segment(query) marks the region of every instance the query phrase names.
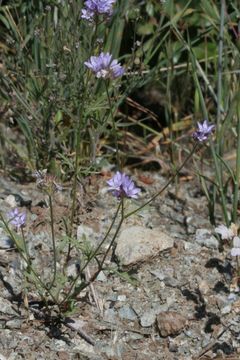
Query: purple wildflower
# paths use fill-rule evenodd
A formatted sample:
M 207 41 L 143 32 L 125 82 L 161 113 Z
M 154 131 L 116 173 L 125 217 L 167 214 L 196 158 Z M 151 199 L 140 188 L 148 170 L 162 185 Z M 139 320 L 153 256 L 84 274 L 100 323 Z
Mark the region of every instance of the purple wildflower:
M 231 250 L 231 255 L 234 256 L 240 256 L 240 238 L 236 236 L 233 239 L 233 248 Z
M 230 228 L 228 228 L 224 225 L 219 225 L 219 226 L 215 228 L 215 232 L 221 235 L 222 239 L 225 240 L 225 239 L 227 240 L 231 240 L 234 235 L 234 233 L 232 229 Z
M 26 219 L 26 213 L 24 212 L 20 213 L 16 207 L 15 209 L 9 212 L 8 215 L 10 223 L 18 229 L 19 229 L 25 225 Z
M 126 174 L 118 172 L 106 183 L 110 186 L 109 191 L 110 189 L 115 197 L 119 198 L 124 197 L 133 198 L 137 198 L 138 194 L 140 191 L 140 189 L 136 187 L 133 181 Z
M 203 123 L 198 122 L 198 128 L 196 132 L 194 132 L 193 137 L 199 141 L 201 142 L 208 139 L 209 136 L 212 132 L 215 127 L 215 125 L 211 124 L 209 124 L 207 120 L 204 120 Z
M 87 0 L 84 5 L 86 6 L 83 10 L 82 8 L 82 13 L 81 18 L 91 21 L 93 20 L 95 16 L 100 15 L 104 15 L 108 17 L 110 17 L 111 16 L 113 11 L 112 7 L 116 0 Z
M 112 78 L 114 79 L 123 75 L 124 73 L 124 69 L 117 61 L 112 59 L 112 55 L 108 53 L 103 53 L 103 52 L 98 56 L 91 56 L 89 60 L 86 62 L 84 64 L 95 73 L 97 78 L 102 78 L 106 79 L 108 78 Z

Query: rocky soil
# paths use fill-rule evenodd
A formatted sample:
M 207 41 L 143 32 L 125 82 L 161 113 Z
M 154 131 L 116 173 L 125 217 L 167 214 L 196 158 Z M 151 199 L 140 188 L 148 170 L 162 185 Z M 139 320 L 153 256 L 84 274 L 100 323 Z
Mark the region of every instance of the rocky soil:
M 206 199 L 197 184 L 192 180 L 182 177 L 176 187 L 172 185 L 151 204 L 126 220 L 116 241 L 116 246 L 106 262 L 106 266 L 92 286 L 79 295 L 73 311 L 61 325 L 53 318 L 48 321 L 43 317 L 38 295 L 27 284 L 23 278 L 24 264 L 8 236 L 0 228 L 0 360 L 81 359 L 98 360 L 109 359 L 140 360 L 240 359 L 240 294 L 235 271 L 236 265 L 230 254 L 230 244 L 220 242 L 209 222 Z M 0 177 L 0 204 L 3 215 L 16 206 L 21 210 L 27 211 L 27 225 L 24 230 L 33 262 L 45 282 L 52 274 L 51 242 L 48 204 L 44 196 L 33 183 L 23 185 L 13 183 L 8 178 Z M 101 241 L 110 223 L 117 206 L 117 200 L 107 191 L 106 182 L 109 174 L 89 178 L 78 190 L 79 215 L 76 224 L 77 243 L 87 239 L 94 248 Z M 142 190 L 140 198 L 127 203 L 128 211 L 141 204 L 167 181 L 158 174 L 135 173 L 133 178 Z M 55 229 L 59 249 L 64 229 L 62 218 L 67 216 L 70 192 L 67 185 L 56 197 L 54 207 Z M 70 278 L 78 269 L 81 259 L 77 250 L 66 268 Z M 86 278 L 95 271 L 90 265 L 86 272 Z M 219 225 L 222 220 L 219 213 Z

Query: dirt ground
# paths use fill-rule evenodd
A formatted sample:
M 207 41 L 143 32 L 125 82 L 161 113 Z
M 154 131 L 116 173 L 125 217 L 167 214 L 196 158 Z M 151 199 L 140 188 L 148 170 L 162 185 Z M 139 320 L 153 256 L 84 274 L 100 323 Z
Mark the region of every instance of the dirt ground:
M 24 265 L 18 253 L 4 232 L 0 232 L 0 326 L 1 330 L 0 343 L 0 359 L 24 359 L 28 360 L 53 359 L 80 359 L 143 360 L 240 359 L 240 295 L 235 271 L 236 265 L 230 254 L 230 243 L 222 244 L 214 232 L 214 227 L 209 223 L 207 201 L 196 181 L 185 177 L 180 177 L 178 184 L 171 185 L 165 192 L 152 203 L 133 216 L 127 219 L 123 226 L 123 230 L 135 226 L 164 233 L 173 240 L 173 246 L 161 252 L 155 252 L 127 266 L 123 266 L 118 260 L 113 251 L 107 259 L 105 267 L 91 287 L 79 294 L 72 313 L 62 322 L 55 317 L 54 306 L 51 310 L 53 317 L 44 318 L 44 310 L 35 291 L 27 286 L 22 276 Z M 52 250 L 49 221 L 49 207 L 43 194 L 36 187 L 35 183 L 21 185 L 1 176 L 0 186 L 1 213 L 7 213 L 11 207 L 16 207 L 27 212 L 27 224 L 24 230 L 33 262 L 44 280 L 52 275 Z M 117 205 L 117 200 L 107 190 L 106 181 L 110 174 L 89 177 L 78 189 L 78 199 L 79 215 L 76 220 L 75 231 L 85 231 L 92 245 L 96 246 L 104 235 L 110 223 Z M 141 197 L 126 205 L 131 209 L 141 204 L 157 191 L 167 180 L 158 173 L 134 172 L 133 178 L 141 189 Z M 67 214 L 71 189 L 65 184 L 63 189 L 56 197 L 54 204 L 55 227 L 58 247 L 61 248 L 61 235 L 64 231 L 62 218 Z M 77 268 L 77 251 L 69 264 L 69 274 Z M 86 276 L 90 276 L 94 271 L 94 266 L 89 266 Z M 27 309 L 23 301 L 25 293 L 29 304 Z M 220 211 L 217 220 L 221 223 Z

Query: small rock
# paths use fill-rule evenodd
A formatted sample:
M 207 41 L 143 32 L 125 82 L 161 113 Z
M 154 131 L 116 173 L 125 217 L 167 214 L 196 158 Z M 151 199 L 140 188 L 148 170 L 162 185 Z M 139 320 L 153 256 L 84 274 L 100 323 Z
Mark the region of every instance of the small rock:
M 167 234 L 163 233 L 161 229 L 156 229 L 152 230 L 141 226 L 132 226 L 123 230 L 118 238 L 115 253 L 122 265 L 128 266 L 128 265 L 143 261 L 145 261 L 150 258 L 159 254 L 161 251 L 172 248 L 174 244 L 174 240 Z
M 1 313 L 5 314 L 6 315 L 14 315 L 14 316 L 18 315 L 13 308 L 11 303 L 6 299 L 0 297 L 0 305 Z
M 0 228 L 0 249 L 7 249 L 12 248 L 14 247 L 14 243 L 11 238 L 7 235 L 3 228 Z
M 126 300 L 126 295 L 118 295 L 117 300 L 121 302 L 127 301 Z
M 12 319 L 14 320 L 10 320 L 6 322 L 6 328 L 11 329 L 20 329 L 22 325 L 22 321 L 18 319 Z
M 212 232 L 206 229 L 197 229 L 196 232 L 195 239 L 196 237 L 196 242 L 202 246 L 204 246 L 208 248 L 217 249 L 218 249 L 219 245 L 219 243 L 217 239 L 210 233 Z
M 205 295 L 207 294 L 209 290 L 209 286 L 207 282 L 205 280 L 201 280 L 203 281 L 200 281 L 199 285 L 199 289 L 202 294 Z
M 5 199 L 5 202 L 12 207 L 12 208 L 17 207 L 17 203 L 14 195 L 10 194 L 12 195 L 8 195 Z
M 150 310 L 146 312 L 142 315 L 140 319 L 140 323 L 142 327 L 149 327 L 153 325 L 155 321 L 156 317 L 155 311 L 150 309 Z
M 100 271 L 100 272 L 97 277 L 96 280 L 102 282 L 106 282 L 107 280 L 107 278 L 103 271 Z
M 179 286 L 179 284 L 180 286 L 179 281 L 172 277 L 168 276 L 165 278 L 163 279 L 165 280 L 163 280 L 166 286 L 172 287 L 174 288 Z
M 133 321 L 137 319 L 137 316 L 133 309 L 128 305 L 124 305 L 126 306 L 121 307 L 119 311 L 119 314 L 120 318 L 129 320 Z
M 114 309 L 112 308 L 108 309 L 104 312 L 104 320 L 111 323 L 116 323 L 116 314 Z
M 155 276 L 161 281 L 163 281 L 165 277 L 165 275 L 162 271 L 158 270 L 157 270 L 150 271 L 151 274 Z
M 57 353 L 58 359 L 63 360 L 69 360 L 70 358 L 70 354 L 68 352 L 64 351 L 58 351 Z
M 230 304 L 228 304 L 221 309 L 221 314 L 224 315 L 229 314 L 230 313 L 232 309 L 232 305 Z
M 172 335 L 176 335 L 180 333 L 185 327 L 186 326 L 188 321 L 185 317 L 176 312 L 170 311 L 166 312 L 164 312 L 159 314 L 157 317 L 157 325 L 159 332 L 162 337 L 166 337 Z

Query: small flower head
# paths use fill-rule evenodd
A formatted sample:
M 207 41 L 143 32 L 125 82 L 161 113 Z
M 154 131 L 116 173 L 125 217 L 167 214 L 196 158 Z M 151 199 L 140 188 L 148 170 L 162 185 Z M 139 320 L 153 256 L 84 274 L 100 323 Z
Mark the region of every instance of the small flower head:
M 209 124 L 207 120 L 204 120 L 203 123 L 198 122 L 198 127 L 197 131 L 194 132 L 193 137 L 199 141 L 200 142 L 202 142 L 208 139 L 208 138 L 211 134 L 213 131 L 215 127 L 215 125 L 211 124 Z
M 108 17 L 112 16 L 113 8 L 113 4 L 114 4 L 116 0 L 87 0 L 84 5 L 86 7 L 82 9 L 82 13 L 81 18 L 85 19 L 92 22 L 96 16 L 102 15 Z
M 35 171 L 33 174 L 33 175 L 36 179 L 36 183 L 38 187 L 50 195 L 54 193 L 54 192 L 61 191 L 62 189 L 61 185 L 59 185 L 56 181 L 56 177 L 50 174 L 47 174 L 47 170 L 45 169 L 41 171 Z
M 9 220 L 12 225 L 18 229 L 19 229 L 25 225 L 26 221 L 26 213 L 24 212 L 20 213 L 18 209 L 16 207 L 15 209 L 9 212 L 8 215 Z
M 112 55 L 108 53 L 103 53 L 103 52 L 98 56 L 91 56 L 89 60 L 88 61 L 84 63 L 87 67 L 95 73 L 97 78 L 101 78 L 106 79 L 110 78 L 114 79 L 118 77 L 121 77 L 124 73 L 124 69 L 117 61 L 112 59 Z
M 234 256 L 240 256 L 240 238 L 237 236 L 236 235 L 233 239 L 233 248 L 231 250 L 231 255 Z
M 232 227 L 228 228 L 224 225 L 220 225 L 215 228 L 215 232 L 221 235 L 221 238 L 224 240 L 231 240 L 235 234 L 234 233 L 232 229 L 230 228 Z
M 107 183 L 109 186 L 109 191 L 110 189 L 115 197 L 120 198 L 125 197 L 132 198 L 137 198 L 138 195 L 140 191 L 140 189 L 136 187 L 133 181 L 125 174 L 118 171 Z

